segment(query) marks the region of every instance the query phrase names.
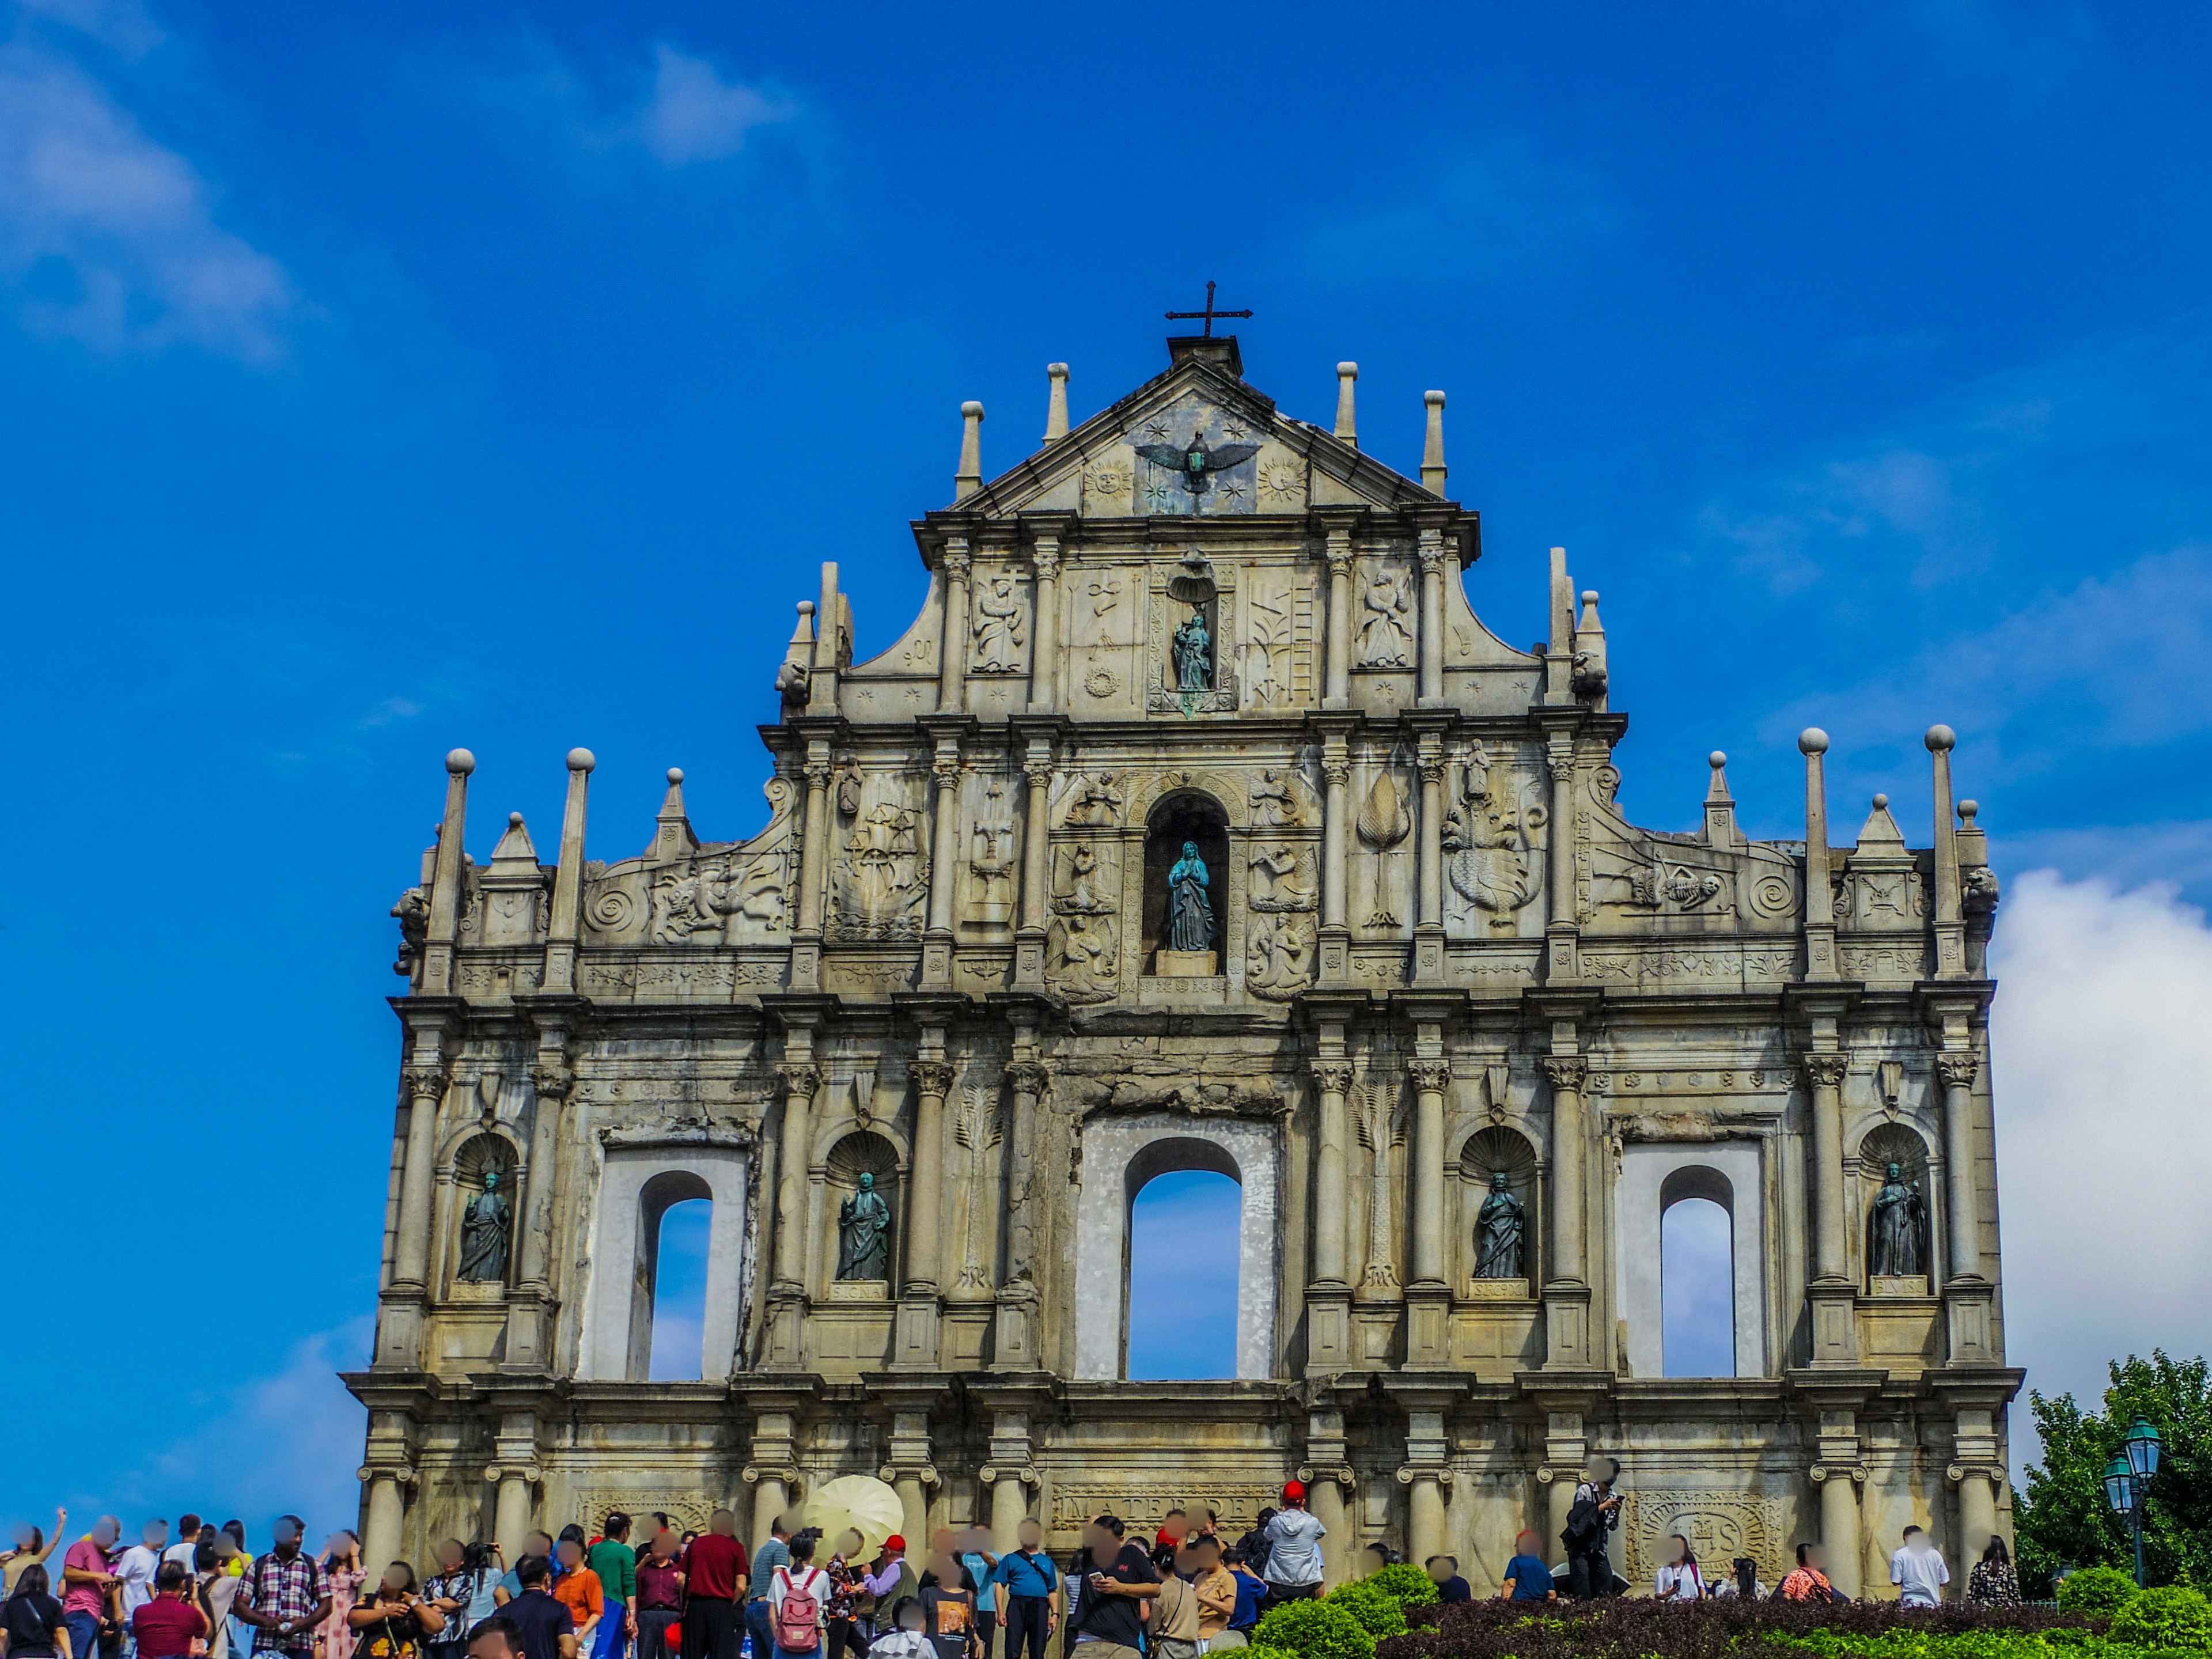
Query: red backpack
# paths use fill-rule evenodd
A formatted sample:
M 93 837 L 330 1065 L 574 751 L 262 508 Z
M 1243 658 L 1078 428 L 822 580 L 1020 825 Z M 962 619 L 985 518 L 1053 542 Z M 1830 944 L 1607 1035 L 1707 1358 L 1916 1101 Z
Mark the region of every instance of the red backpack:
M 813 1592 L 813 1585 L 819 1581 L 820 1569 L 810 1569 L 805 1588 L 801 1589 L 787 1568 L 778 1567 L 775 1572 L 784 1586 L 784 1598 L 775 1611 L 773 1624 L 775 1643 L 780 1650 L 805 1653 L 817 1648 L 820 1643 L 820 1602 Z

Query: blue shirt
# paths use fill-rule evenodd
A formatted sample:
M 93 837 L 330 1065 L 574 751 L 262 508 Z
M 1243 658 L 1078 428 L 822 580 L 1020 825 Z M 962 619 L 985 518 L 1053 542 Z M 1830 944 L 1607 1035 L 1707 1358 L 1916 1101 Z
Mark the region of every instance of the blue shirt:
M 1049 1596 L 1057 1587 L 1059 1576 L 1055 1563 L 1041 1550 L 1032 1554 L 1019 1550 L 1001 1557 L 992 1577 L 995 1583 L 1005 1586 L 1012 1597 L 1042 1598 Z
M 995 1595 L 993 1587 L 997 1581 L 982 1553 L 970 1552 L 963 1553 L 961 1559 L 979 1590 L 975 1605 L 980 1612 L 995 1610 Z
M 1555 1589 L 1553 1576 L 1547 1565 L 1538 1558 L 1517 1554 L 1508 1565 L 1504 1577 L 1513 1581 L 1515 1588 L 1513 1599 L 1545 1600 Z
M 1264 1582 L 1246 1571 L 1231 1569 L 1236 1588 L 1236 1602 L 1228 1623 L 1228 1628 L 1242 1631 L 1252 1630 L 1258 1623 L 1260 1605 L 1267 1593 Z

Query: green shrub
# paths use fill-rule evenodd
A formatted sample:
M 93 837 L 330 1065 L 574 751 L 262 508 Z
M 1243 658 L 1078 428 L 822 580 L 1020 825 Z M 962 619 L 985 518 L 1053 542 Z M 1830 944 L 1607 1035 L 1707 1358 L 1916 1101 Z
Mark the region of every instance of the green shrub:
M 1376 1581 L 1383 1576 L 1379 1573 L 1369 1578 L 1347 1583 L 1328 1595 L 1325 1601 L 1350 1613 L 1373 1638 L 1380 1639 L 1404 1633 L 1409 1628 L 1404 1606 L 1385 1586 Z
M 2117 1613 L 2139 1593 L 2130 1576 L 2117 1568 L 2100 1565 L 2081 1569 L 2066 1577 L 2059 1586 L 2057 1598 L 2061 1608 L 2068 1612 L 2094 1614 Z
M 2113 1616 L 2109 1633 L 2112 1640 L 2145 1646 L 2201 1652 L 2212 1650 L 2212 1604 L 2201 1591 L 2185 1586 L 2146 1589 L 2134 1595 Z
M 1359 1583 L 1376 1587 L 1395 1599 L 1403 1608 L 1437 1603 L 1441 1592 L 1423 1567 L 1407 1563 L 1386 1566 Z
M 1339 1601 L 1333 1600 L 1292 1601 L 1276 1607 L 1263 1617 L 1256 1632 L 1255 1648 L 1284 1650 L 1293 1659 L 1374 1659 L 1376 1640 L 1354 1613 Z

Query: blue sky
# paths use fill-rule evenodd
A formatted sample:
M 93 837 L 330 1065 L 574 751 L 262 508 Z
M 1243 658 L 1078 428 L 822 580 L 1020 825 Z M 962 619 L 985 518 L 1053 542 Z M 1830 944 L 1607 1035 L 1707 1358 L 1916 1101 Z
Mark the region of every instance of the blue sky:
M 2028 1066 L 2002 1070 L 2014 1340 L 2042 1380 L 2091 1381 L 2113 1345 L 2202 1347 L 2207 1249 L 2143 1269 L 2107 1237 L 2071 1250 L 2028 1218 L 2066 1198 L 2085 1120 L 2172 1127 L 2159 1180 L 2203 1183 L 2206 1058 L 2190 1046 L 2212 973 L 2198 902 L 2212 894 L 2205 670 L 2212 619 L 2212 343 L 2207 15 L 2188 5 L 2005 3 L 1305 7 L 1192 15 L 1015 8 L 331 4 L 0 0 L 0 526 L 16 622 L 7 660 L 15 809 L 0 823 L 19 877 L 1 918 L 18 1252 L 53 1269 L 55 1345 L 0 1374 L 0 1415 L 20 1425 L 0 1505 L 343 1511 L 357 1425 L 326 1374 L 364 1352 L 392 1118 L 392 900 L 412 878 L 455 744 L 477 753 L 472 851 L 520 809 L 549 848 L 569 746 L 595 749 L 594 854 L 643 846 L 666 766 L 684 766 L 695 822 L 718 838 L 757 826 L 774 664 L 823 556 L 842 561 L 865 653 L 895 637 L 924 586 L 905 521 L 948 499 L 963 398 L 986 402 L 986 471 L 1015 462 L 1042 428 L 1046 362 L 1068 361 L 1079 419 L 1163 365 L 1161 314 L 1221 281 L 1254 382 L 1306 418 L 1328 418 L 1339 358 L 1357 359 L 1366 447 L 1413 468 L 1426 387 L 1446 389 L 1453 491 L 1486 514 L 1474 605 L 1509 640 L 1540 632 L 1546 545 L 1606 596 L 1628 807 L 1655 828 L 1692 826 L 1717 746 L 1754 834 L 1799 834 L 1798 727 L 1827 726 L 1839 841 L 1879 787 L 1927 835 L 1926 724 L 1960 728 L 1959 772 L 2014 879 L 2003 964 Z

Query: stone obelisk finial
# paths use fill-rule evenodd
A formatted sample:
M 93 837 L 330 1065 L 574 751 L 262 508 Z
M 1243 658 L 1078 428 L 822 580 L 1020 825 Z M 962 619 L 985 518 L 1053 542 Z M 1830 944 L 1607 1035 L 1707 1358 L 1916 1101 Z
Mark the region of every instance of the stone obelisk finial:
M 956 502 L 965 499 L 981 489 L 981 428 L 985 415 L 983 404 L 980 401 L 969 400 L 963 404 L 963 433 L 958 469 L 956 474 Z
M 1356 428 L 1355 385 L 1358 374 L 1358 365 L 1352 362 L 1340 362 L 1336 370 L 1340 383 L 1334 436 L 1357 448 L 1358 442 Z
M 597 763 L 592 750 L 578 746 L 567 756 L 568 786 L 559 853 L 549 920 L 548 947 L 542 988 L 550 994 L 567 994 L 574 991 L 574 962 L 579 942 L 582 878 L 586 830 L 588 779 Z
M 1042 441 L 1048 445 L 1066 437 L 1070 430 L 1067 401 L 1068 365 L 1062 362 L 1048 364 L 1049 387 L 1047 424 Z
M 1426 434 L 1420 476 L 1423 487 L 1440 497 L 1446 493 L 1448 473 L 1444 453 L 1443 416 L 1446 401 L 1446 394 L 1438 389 L 1425 392 L 1426 411 Z

